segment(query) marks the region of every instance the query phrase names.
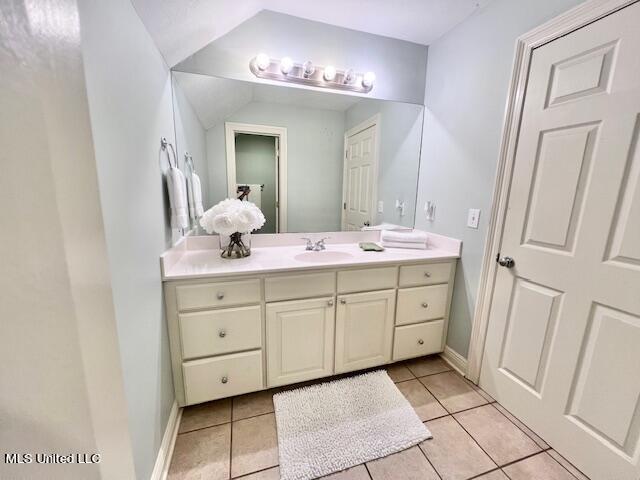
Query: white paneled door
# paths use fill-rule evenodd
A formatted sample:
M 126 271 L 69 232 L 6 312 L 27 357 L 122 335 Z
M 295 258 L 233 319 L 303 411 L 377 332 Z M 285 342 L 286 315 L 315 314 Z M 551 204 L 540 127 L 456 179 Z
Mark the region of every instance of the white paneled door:
M 501 245 L 502 267 L 498 269 L 479 384 L 591 478 L 607 480 L 638 480 L 640 471 L 640 3 L 636 3 L 533 51 Z M 513 257 L 513 265 L 504 257 Z
M 373 221 L 374 215 L 373 209 L 377 171 L 376 137 L 377 131 L 377 125 L 373 125 L 361 131 L 347 137 L 346 144 L 346 152 L 344 178 L 343 230 L 354 231 L 360 230 L 363 226 L 368 225 Z

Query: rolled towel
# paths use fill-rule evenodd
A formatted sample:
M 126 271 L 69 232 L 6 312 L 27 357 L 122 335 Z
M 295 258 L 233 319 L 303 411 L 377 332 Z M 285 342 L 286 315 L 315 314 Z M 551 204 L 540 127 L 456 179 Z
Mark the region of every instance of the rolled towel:
M 183 229 L 188 228 L 189 224 L 188 211 L 188 206 L 186 186 L 186 181 L 184 175 L 178 168 L 170 167 L 167 173 L 167 185 L 171 215 L 171 227 L 175 229 Z
M 411 242 L 395 242 L 381 241 L 381 245 L 386 248 L 396 248 L 415 249 L 426 250 L 427 248 L 427 243 Z
M 199 176 L 195 173 L 191 174 L 189 201 L 190 199 L 189 208 L 189 214 L 192 219 L 198 219 L 203 216 L 204 211 L 202 201 L 202 193 L 201 182 Z
M 401 243 L 420 243 L 426 245 L 427 243 L 427 234 L 423 232 L 419 232 L 413 231 L 409 232 L 397 231 L 385 231 L 387 230 L 381 232 L 380 240 L 384 242 Z

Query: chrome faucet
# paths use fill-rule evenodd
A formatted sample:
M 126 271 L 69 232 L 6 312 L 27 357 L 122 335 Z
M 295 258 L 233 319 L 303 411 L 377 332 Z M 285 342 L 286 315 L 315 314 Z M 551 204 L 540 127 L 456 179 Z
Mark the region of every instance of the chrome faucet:
M 303 237 L 302 240 L 306 240 L 307 241 L 306 248 L 307 251 L 321 251 L 326 249 L 325 242 L 325 240 L 329 239 L 331 237 L 325 237 L 319 240 L 314 243 L 310 238 Z

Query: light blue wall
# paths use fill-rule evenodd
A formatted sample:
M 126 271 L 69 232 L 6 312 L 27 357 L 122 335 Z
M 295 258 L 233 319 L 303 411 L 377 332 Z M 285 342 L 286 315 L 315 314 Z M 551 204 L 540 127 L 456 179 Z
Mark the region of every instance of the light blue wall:
M 174 399 L 168 340 L 163 309 L 163 299 L 158 256 L 169 246 L 172 234 L 167 222 L 162 170 L 166 164 L 160 153 L 159 142 L 162 135 L 174 142 L 174 132 L 170 73 L 161 56 L 128 0 L 87 0 L 79 3 L 85 71 L 103 217 L 104 221 L 129 420 L 137 478 L 146 480 L 150 477 Z
M 426 80 L 424 133 L 421 160 L 416 227 L 461 239 L 463 243 L 463 254 L 457 270 L 447 345 L 463 356 L 467 356 L 490 208 L 515 42 L 517 37 L 581 2 L 577 0 L 493 0 L 483 9 L 430 46 Z M 465 226 L 469 207 L 482 209 L 479 230 L 469 229 Z M 427 222 L 422 208 L 427 199 L 437 203 L 435 222 Z
M 203 204 L 206 205 L 208 201 L 207 197 L 208 171 L 206 153 L 206 132 L 195 112 L 191 104 L 186 97 L 178 81 L 172 76 L 173 97 L 176 143 L 177 152 L 180 164 L 183 169 L 184 154 L 187 152 L 192 156 L 196 172 L 199 177 L 204 188 L 202 189 L 203 199 Z
M 344 112 L 297 107 L 270 103 L 252 102 L 242 108 L 225 121 L 287 127 L 288 147 L 287 173 L 288 177 L 288 232 L 339 231 L 341 222 L 344 117 Z M 209 192 L 210 206 L 227 197 L 227 183 L 224 122 L 207 130 L 207 153 L 209 161 L 209 171 L 210 187 Z
M 288 56 L 301 63 L 308 59 L 319 65 L 333 65 L 337 68 L 353 68 L 359 72 L 374 71 L 377 77 L 376 85 L 366 97 L 422 104 L 424 97 L 425 73 L 427 54 L 426 46 L 334 26 L 270 11 L 262 11 L 176 66 L 175 70 L 249 81 L 258 81 L 249 69 L 249 60 L 263 51 L 273 58 Z
M 380 113 L 380 123 L 379 127 L 380 141 L 378 187 L 378 200 L 383 201 L 383 214 L 378 213 L 376 223 L 387 222 L 412 227 L 414 223 L 416 196 L 424 107 L 420 105 L 385 101 L 364 101 L 356 104 L 346 111 L 346 130 L 350 129 L 375 115 Z M 395 208 L 396 200 L 405 201 L 405 214 L 401 216 L 399 210 Z

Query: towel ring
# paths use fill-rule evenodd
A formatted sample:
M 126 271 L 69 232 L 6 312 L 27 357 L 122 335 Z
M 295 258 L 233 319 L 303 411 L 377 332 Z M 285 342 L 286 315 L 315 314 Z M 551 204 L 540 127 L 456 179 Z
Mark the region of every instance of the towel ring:
M 175 150 L 172 144 L 171 143 L 167 141 L 166 137 L 161 137 L 161 149 L 166 152 L 167 156 L 167 159 L 170 167 L 177 168 L 178 168 L 178 164 L 177 157 Z M 172 153 L 173 153 L 174 165 L 172 165 L 171 158 L 167 147 L 169 147 L 170 148 Z

